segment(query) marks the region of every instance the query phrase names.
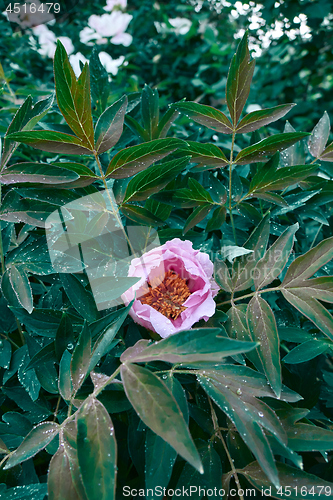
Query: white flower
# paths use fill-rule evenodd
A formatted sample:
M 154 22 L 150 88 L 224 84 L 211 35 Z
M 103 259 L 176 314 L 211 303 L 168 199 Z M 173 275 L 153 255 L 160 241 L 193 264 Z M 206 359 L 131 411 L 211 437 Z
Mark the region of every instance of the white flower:
M 126 8 L 127 6 L 127 0 L 107 0 L 107 4 L 104 8 L 105 11 L 112 11 L 115 6 L 118 6 L 122 8 Z
M 177 35 L 183 35 L 187 34 L 190 29 L 193 23 L 189 20 L 190 19 L 177 17 L 178 18 L 170 19 L 168 20 L 172 27 L 172 28 L 168 27 L 165 23 L 161 23 L 156 21 L 154 22 L 156 29 L 158 33 L 174 33 Z
M 124 56 L 120 56 L 120 57 L 116 59 L 112 59 L 112 57 L 107 53 L 103 51 L 99 53 L 99 56 L 101 63 L 105 68 L 107 72 L 113 74 L 111 75 L 115 75 L 118 73 L 118 69 L 123 63 L 125 59 L 125 57 Z
M 31 29 L 36 36 L 37 36 L 40 47 L 37 51 L 42 55 L 48 56 L 49 58 L 53 58 L 55 53 L 57 37 L 46 25 L 39 25 Z M 74 51 L 74 47 L 70 37 L 62 36 L 58 38 L 64 46 L 68 54 L 70 54 Z
M 169 23 L 175 28 L 174 30 L 176 34 L 185 35 L 190 29 L 193 23 L 189 20 L 190 19 L 177 17 L 173 19 L 169 19 Z
M 80 65 L 79 63 L 80 61 L 84 64 L 88 61 L 82 53 L 78 52 L 78 53 L 70 55 L 69 60 L 72 67 L 77 78 L 81 73 Z
M 81 42 L 90 45 L 92 45 L 91 41 L 94 40 L 97 44 L 106 43 L 108 38 L 111 38 L 110 42 L 114 44 L 121 44 L 128 47 L 132 42 L 132 36 L 126 33 L 125 32 L 133 16 L 128 14 L 123 13 L 120 11 L 115 11 L 110 14 L 104 14 L 101 16 L 93 15 L 89 17 L 88 23 L 88 27 L 84 28 L 80 33 L 80 38 Z

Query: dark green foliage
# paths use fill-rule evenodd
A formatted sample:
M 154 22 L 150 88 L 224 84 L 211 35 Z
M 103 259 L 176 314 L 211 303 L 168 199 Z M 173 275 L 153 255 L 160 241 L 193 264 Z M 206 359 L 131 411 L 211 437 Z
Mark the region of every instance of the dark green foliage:
M 186 488 L 192 486 L 225 489 L 224 499 L 230 486 L 269 488 L 271 498 L 301 498 L 320 497 L 319 484 L 332 497 L 331 462 L 321 459 L 333 450 L 332 377 L 333 321 L 332 316 L 333 288 L 332 187 L 327 162 L 332 161 L 328 114 L 324 114 L 311 135 L 286 125 L 285 132 L 275 134 L 272 128 L 256 131 L 280 118 L 293 108 L 293 104 L 272 103 L 276 106 L 242 115 L 249 95 L 254 67 L 245 33 L 225 77 L 225 113 L 209 105 L 187 100 L 174 103 L 162 114 L 164 95 L 147 84 L 138 95 L 117 95 L 105 89 L 106 77 L 95 52 L 77 79 L 60 41 L 54 58 L 55 86 L 58 109 L 48 123 L 41 121 L 52 104 L 53 96 L 36 103 L 29 96 L 6 122 L 1 175 L 0 246 L 1 278 L 0 317 L 0 359 L 1 393 L 0 451 L 4 456 L 0 479 L 0 497 L 43 499 L 47 493 L 51 500 L 92 500 L 122 498 L 124 486 Z M 82 254 L 69 255 L 71 268 L 60 269 L 51 257 L 54 243 L 44 237 L 47 217 L 55 211 L 69 224 L 77 216 L 76 231 L 66 233 L 75 240 L 79 252 L 87 249 L 84 236 L 100 236 L 111 213 L 118 227 L 133 226 L 147 236 L 153 227 L 162 241 L 184 236 L 214 261 L 214 277 L 220 288 L 213 318 L 154 343 L 148 339 L 151 332 L 136 326 L 128 314 L 133 303 L 103 308 L 96 306 Z M 81 215 L 87 195 L 95 200 L 93 217 L 88 221 Z M 117 299 L 133 282 L 112 282 L 112 299 Z M 102 241 L 88 249 L 111 260 L 111 250 Z M 102 191 L 112 186 L 118 207 L 108 208 Z M 213 33 L 206 30 L 203 39 L 219 54 Z M 207 128 L 219 134 L 216 145 L 208 142 Z M 109 276 L 101 275 L 100 286 L 110 288 Z M 114 236 L 114 252 L 125 251 Z M 191 133 L 183 115 L 193 121 Z M 310 154 L 303 151 L 307 140 Z M 149 491 L 147 498 L 158 498 Z

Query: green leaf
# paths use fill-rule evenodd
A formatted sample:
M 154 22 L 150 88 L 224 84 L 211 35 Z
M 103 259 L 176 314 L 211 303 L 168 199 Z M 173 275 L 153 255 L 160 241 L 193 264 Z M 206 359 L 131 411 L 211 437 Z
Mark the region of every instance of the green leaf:
M 297 364 L 305 362 L 310 360 L 324 353 L 329 350 L 330 346 L 325 342 L 313 339 L 311 339 L 299 345 L 290 351 L 282 360 L 284 363 L 293 364 Z
M 329 262 L 333 257 L 333 237 L 321 241 L 321 242 L 313 248 L 304 254 L 296 258 L 289 267 L 282 283 L 282 287 L 295 287 L 314 274 L 323 266 Z
M 226 99 L 231 118 L 234 126 L 236 126 L 248 97 L 254 70 L 255 60 L 250 61 L 250 55 L 248 47 L 248 34 L 246 32 L 238 46 L 236 53 L 233 57 L 230 66 L 227 79 L 226 90 Z
M 75 74 L 71 66 L 65 48 L 58 39 L 57 46 L 54 58 L 54 68 L 56 95 L 59 108 L 69 126 L 73 131 L 81 140 L 83 145 L 92 150 L 94 149 L 94 137 L 93 124 L 91 112 L 90 81 L 89 67 L 86 63 L 77 81 Z
M 190 119 L 198 123 L 216 131 L 222 133 L 227 134 L 231 134 L 233 129 L 232 125 L 230 121 L 225 114 L 218 110 L 210 106 L 204 105 L 194 102 L 183 102 L 183 101 L 174 104 L 170 107 L 186 115 Z
M 79 411 L 77 419 L 77 446 L 78 460 L 84 486 L 89 500 L 113 500 L 115 497 L 116 479 L 117 446 L 115 438 L 113 424 L 107 411 L 103 405 L 95 398 L 88 398 Z
M 36 484 L 28 484 L 23 486 L 19 486 L 5 490 L 6 489 L 1 490 L 1 495 L 5 494 L 5 500 L 31 500 L 32 498 L 35 500 L 44 500 L 45 496 L 47 493 L 47 485 L 38 483 Z M 4 488 L 7 487 L 3 484 Z
M 15 164 L 8 167 L 3 170 L 0 176 L 0 182 L 7 184 L 12 184 L 25 182 L 47 184 L 60 184 L 65 183 L 79 179 L 79 176 L 76 172 L 68 170 L 64 168 L 53 165 L 40 163 L 31 163 L 25 162 L 23 163 Z
M 141 110 L 142 122 L 145 130 L 147 131 L 148 139 L 149 140 L 156 138 L 156 133 L 159 121 L 159 95 L 157 89 L 151 89 L 149 86 L 145 84 L 142 92 L 141 103 Z
M 320 157 L 324 150 L 329 137 L 330 131 L 330 120 L 328 115 L 326 111 L 325 111 L 322 117 L 314 128 L 310 137 L 308 141 L 309 150 L 312 156 L 316 158 Z
M 282 190 L 290 186 L 297 184 L 311 175 L 318 169 L 318 165 L 312 164 L 314 165 L 296 165 L 280 168 L 277 170 L 273 167 L 267 169 L 263 168 L 261 169 L 251 182 L 249 193 L 252 193 L 258 191 L 263 191 L 261 192 L 276 190 Z
M 31 130 L 46 114 L 52 105 L 54 97 L 52 94 L 51 96 L 43 100 L 39 101 L 33 107 L 31 96 L 29 96 L 16 113 L 6 132 L 3 148 L 3 152 L 1 160 L 1 166 L 3 167 L 8 161 L 17 146 L 18 145 L 6 138 L 9 134 L 17 132 L 21 130 Z
M 219 258 L 216 258 L 214 262 L 214 278 L 217 283 L 220 287 L 222 289 L 230 293 L 232 292 L 232 285 L 231 278 L 228 266 L 226 265 L 224 261 Z
M 332 162 L 333 160 L 333 143 L 332 143 L 328 145 L 322 153 L 321 152 L 320 159 L 321 159 L 325 161 Z
M 119 140 L 122 134 L 125 114 L 128 102 L 127 97 L 124 96 L 106 109 L 101 115 L 96 123 L 95 132 L 95 147 L 98 154 L 100 154 L 112 148 Z
M 279 339 L 274 314 L 268 303 L 259 295 L 252 298 L 248 305 L 247 312 L 247 320 L 253 341 L 261 342 L 257 351 L 265 373 L 268 380 L 278 399 L 281 393 L 281 369 L 279 347 Z
M 1 339 L 0 342 L 0 366 L 6 369 L 9 369 L 11 360 L 12 350 L 10 342 L 6 340 Z
M 134 146 L 129 147 L 118 152 L 112 159 L 108 167 L 106 174 L 107 176 L 120 179 L 130 177 L 148 167 L 153 163 L 163 158 L 175 150 L 179 147 L 184 145 L 184 141 L 177 139 L 158 139 Z
M 309 410 L 303 410 L 303 413 L 295 413 L 294 410 L 291 412 L 287 410 L 280 410 L 278 413 L 288 437 L 288 444 L 292 450 L 302 452 L 320 451 L 323 452 L 333 449 L 333 431 L 331 430 L 307 423 L 297 422 L 299 420 L 309 412 Z
M 48 500 L 87 500 L 82 484 L 80 494 L 77 490 L 77 483 L 80 479 L 80 474 L 75 450 L 69 446 L 65 441 L 59 447 L 58 451 L 54 454 L 50 462 L 48 474 Z
M 275 193 L 265 192 L 267 193 L 258 192 L 254 192 L 253 196 L 259 199 L 262 199 L 270 203 L 273 203 L 282 207 L 286 207 L 288 208 L 289 206 L 287 202 L 283 197 Z
M 214 450 L 212 442 L 207 443 L 201 440 L 196 440 L 196 441 L 204 469 L 204 473 L 202 475 L 190 465 L 186 463 L 181 473 L 174 490 L 180 489 L 180 491 L 191 491 L 191 499 L 198 500 L 204 496 L 204 488 L 208 489 L 212 491 L 216 490 L 217 491 L 221 490 L 222 472 L 221 460 L 217 452 Z M 201 487 L 202 494 L 199 492 Z M 217 497 L 214 493 L 215 498 Z
M 88 371 L 91 371 L 105 354 L 107 354 L 114 344 L 114 338 L 125 320 L 132 306 L 132 302 L 126 307 L 121 309 L 118 313 L 116 318 L 108 327 L 97 339 L 94 345 L 92 353 Z
M 180 113 L 176 110 L 169 108 L 166 112 L 162 117 L 158 125 L 157 132 L 157 137 L 160 138 L 165 138 L 171 126 L 176 119 L 179 115 Z
M 253 285 L 254 281 L 254 269 L 257 263 L 263 256 L 266 250 L 270 232 L 269 215 L 268 213 L 262 220 L 254 230 L 248 239 L 244 244 L 244 248 L 253 251 L 247 255 L 242 256 L 234 260 L 232 271 L 232 287 L 234 291 L 241 291 L 246 289 Z
M 151 495 L 150 492 L 156 485 L 166 488 L 169 482 L 174 464 L 177 456 L 177 453 L 166 441 L 149 429 L 146 430 L 145 455 L 145 473 L 147 494 L 146 499 L 154 500 L 157 498 L 156 494 Z M 157 456 L 159 460 L 155 460 Z
M 146 170 L 137 174 L 133 179 L 132 178 L 127 186 L 124 198 L 124 202 L 145 200 L 152 194 L 157 192 L 167 185 L 172 180 L 185 168 L 189 160 L 189 156 L 181 159 L 177 159 L 164 163 L 151 166 Z
M 172 363 L 191 363 L 201 361 L 220 361 L 225 357 L 251 350 L 256 347 L 256 343 L 252 342 L 242 342 L 233 340 L 219 335 L 221 329 L 217 328 L 197 328 L 186 331 L 182 331 L 174 334 L 156 343 L 147 345 L 147 341 L 143 340 L 138 341 L 134 346 L 127 349 L 121 356 L 121 361 L 140 362 L 146 362 L 156 360 L 160 360 Z
M 63 312 L 59 326 L 56 332 L 55 339 L 55 350 L 57 361 L 60 361 L 64 351 L 71 345 L 74 346 L 74 334 L 71 320 L 67 312 Z
M 42 366 L 49 362 L 49 361 L 54 362 L 56 361 L 54 343 L 50 342 L 43 347 L 38 351 L 36 353 L 25 367 L 25 371 L 29 371 L 27 370 L 40 366 Z
M 273 135 L 254 144 L 240 151 L 235 159 L 234 163 L 239 164 L 246 164 L 261 161 L 265 161 L 267 157 L 278 151 L 282 151 L 310 134 L 297 131 L 293 133 L 286 133 Z
M 145 225 L 154 226 L 159 226 L 164 224 L 164 221 L 160 219 L 147 209 L 142 207 L 138 205 L 124 204 L 121 208 L 122 213 L 129 219 L 137 223 Z
M 169 444 L 186 460 L 194 467 L 202 473 L 203 469 L 199 455 L 196 449 L 183 415 L 177 403 L 172 394 L 165 384 L 154 374 L 147 369 L 133 364 L 123 364 L 121 368 L 121 375 L 127 397 L 133 406 L 136 412 L 144 423 L 154 432 L 161 437 Z
M 65 133 L 45 130 L 40 130 L 27 132 L 23 131 L 10 134 L 8 137 L 11 140 L 23 143 L 40 150 L 48 152 L 64 154 L 87 155 L 91 155 L 93 150 L 84 144 L 78 137 L 71 135 Z
M 36 238 L 28 238 L 22 243 L 7 254 L 6 258 L 6 262 L 8 266 L 14 265 L 19 268 L 24 270 L 29 273 L 34 273 L 40 275 L 46 275 L 54 272 L 51 264 L 46 240 L 44 236 L 34 239 Z
M 255 111 L 251 112 L 244 117 L 237 126 L 236 133 L 246 133 L 251 132 L 260 128 L 263 126 L 278 120 L 289 112 L 296 104 L 291 103 L 277 106 L 270 108 Z
M 89 61 L 90 74 L 91 92 L 92 98 L 96 106 L 98 114 L 102 113 L 106 107 L 108 98 L 110 94 L 110 86 L 108 74 L 105 68 L 101 63 L 96 47 L 94 47 Z
M 173 201 L 178 205 L 184 208 L 188 208 L 199 205 L 212 204 L 214 203 L 212 198 L 209 192 L 204 189 L 199 182 L 192 178 L 189 178 L 189 189 L 185 188 L 177 190 L 172 198 L 172 202 Z
M 321 479 L 318 483 L 318 477 L 307 473 L 301 470 L 282 463 L 276 462 L 276 466 L 279 476 L 281 486 L 279 490 L 271 484 L 264 471 L 262 466 L 257 462 L 253 462 L 239 471 L 250 483 L 260 491 L 264 491 L 266 496 L 282 500 L 298 500 L 302 498 L 306 500 L 312 500 L 321 496 L 326 490 L 330 496 L 333 489 L 333 484 Z
M 98 319 L 99 315 L 93 295 L 85 289 L 83 285 L 75 276 L 71 274 L 61 273 L 60 277 L 62 285 L 71 303 L 78 313 L 85 319 L 89 322 L 92 322 Z
M 11 264 L 9 271 L 9 277 L 11 285 L 20 304 L 20 305 L 30 313 L 32 312 L 33 308 L 33 299 L 31 287 L 28 277 L 24 270 L 17 267 Z
M 60 426 L 54 422 L 42 422 L 33 428 L 26 437 L 20 446 L 13 452 L 11 454 L 5 465 L 4 469 L 8 469 L 34 456 L 48 445 L 60 431 Z
M 254 282 L 256 290 L 262 289 L 279 276 L 287 263 L 294 244 L 294 236 L 299 227 L 298 222 L 285 230 L 267 251 L 263 257 L 259 261 L 254 269 Z
M 228 160 L 220 148 L 213 144 L 208 143 L 202 144 L 197 142 L 191 141 L 186 141 L 189 147 L 182 149 L 178 150 L 177 154 L 181 153 L 185 155 L 191 155 L 191 162 L 199 164 L 196 167 L 192 168 L 192 171 L 208 170 L 214 168 L 222 167 L 228 164 Z
M 207 232 L 211 231 L 220 230 L 222 226 L 226 219 L 226 208 L 224 207 L 216 207 L 214 211 L 210 220 L 207 222 L 206 229 Z
M 91 356 L 91 337 L 89 329 L 85 321 L 78 342 L 74 350 L 71 361 L 70 370 L 74 393 L 76 393 L 82 384 L 87 374 L 89 367 Z
M 216 378 L 215 374 L 209 372 L 204 375 L 198 376 L 198 381 L 208 395 L 227 415 L 236 427 L 242 438 L 247 445 L 258 460 L 270 481 L 277 486 L 279 485 L 279 480 L 274 458 L 274 456 L 261 426 L 265 424 L 264 414 L 262 411 L 258 412 L 247 403 L 242 401 L 242 397 L 244 385 L 239 390 L 234 392 L 221 381 Z
M 185 235 L 188 231 L 194 227 L 206 217 L 214 207 L 210 204 L 206 204 L 198 207 L 197 207 L 187 219 L 185 223 L 183 231 L 183 235 Z
M 333 340 L 333 319 L 332 315 L 317 299 L 313 298 L 311 288 L 299 287 L 291 288 L 281 288 L 281 290 L 285 299 L 316 325 L 329 339 Z
M 247 304 L 243 304 L 235 305 L 234 303 L 227 313 L 228 319 L 225 326 L 229 336 L 232 338 L 235 338 L 240 341 L 251 342 L 254 340 L 249 330 L 249 327 L 247 321 Z M 257 349 L 246 352 L 246 356 L 260 372 L 264 373 L 263 365 L 259 356 Z
M 71 398 L 73 391 L 72 378 L 69 376 L 71 364 L 71 355 L 68 350 L 65 350 L 60 361 L 59 368 L 59 381 L 58 383 L 59 387 L 59 391 L 61 395 L 64 400 L 69 401 Z

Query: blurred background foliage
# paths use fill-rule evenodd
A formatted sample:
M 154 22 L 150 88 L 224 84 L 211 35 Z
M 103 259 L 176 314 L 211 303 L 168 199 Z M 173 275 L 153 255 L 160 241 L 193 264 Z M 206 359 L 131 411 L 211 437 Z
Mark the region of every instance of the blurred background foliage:
M 126 61 L 112 79 L 112 90 L 116 97 L 124 92 L 140 91 L 144 83 L 158 88 L 162 106 L 181 99 L 194 100 L 223 109 L 225 105 L 224 93 L 229 61 L 245 29 L 249 31 L 250 48 L 256 60 L 256 71 L 249 101 L 252 110 L 264 106 L 268 107 L 287 102 L 294 102 L 298 104 L 287 117 L 297 130 L 311 130 L 325 110 L 332 116 L 333 112 L 333 0 L 266 0 L 262 3 L 219 0 L 162 0 L 154 2 L 150 0 L 128 0 L 126 12 L 133 16 L 127 30 L 134 38 L 128 47 L 107 43 L 96 47 L 106 52 L 114 59 L 124 56 Z M 39 54 L 37 38 L 32 36 L 31 28 L 24 29 L 15 23 L 10 23 L 3 14 L 0 18 L 0 39 L 1 63 L 12 90 L 21 94 L 44 95 L 53 89 L 52 59 Z M 57 36 L 66 35 L 72 40 L 76 51 L 89 58 L 94 46 L 81 43 L 79 35 L 91 14 L 103 15 L 104 0 L 89 2 L 78 0 L 58 17 L 51 29 Z M 168 20 L 179 19 L 177 27 L 172 26 Z M 8 3 L 2 1 L 2 11 Z

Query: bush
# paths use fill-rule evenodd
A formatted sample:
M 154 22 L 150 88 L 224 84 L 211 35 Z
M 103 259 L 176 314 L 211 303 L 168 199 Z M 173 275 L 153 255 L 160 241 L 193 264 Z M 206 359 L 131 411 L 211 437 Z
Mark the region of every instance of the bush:
M 122 95 L 110 92 L 108 77 L 95 50 L 76 79 L 64 46 L 58 41 L 54 62 L 56 105 L 52 95 L 35 103 L 29 95 L 11 118 L 12 106 L 6 109 L 0 180 L 2 189 L 0 254 L 2 272 L 0 305 L 2 398 L 1 448 L 2 454 L 1 495 L 52 499 L 108 499 L 139 495 L 154 498 L 185 490 L 202 499 L 202 495 L 244 498 L 253 487 L 262 498 L 313 498 L 332 495 L 331 462 L 326 452 L 333 450 L 332 415 L 332 368 L 330 360 L 333 344 L 331 203 L 331 183 L 326 162 L 332 162 L 332 144 L 327 146 L 330 130 L 329 117 L 325 112 L 311 134 L 296 131 L 287 123 L 282 134 L 269 125 L 288 114 L 294 104 L 283 104 L 242 115 L 249 94 L 254 68 L 245 33 L 231 62 L 224 94 L 230 118 L 220 110 L 199 102 L 180 100 L 166 108 L 167 95 L 161 100 L 166 112 L 160 113 L 159 92 L 150 86 Z M 155 262 L 161 263 L 160 274 L 153 272 Z

